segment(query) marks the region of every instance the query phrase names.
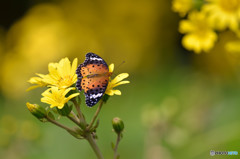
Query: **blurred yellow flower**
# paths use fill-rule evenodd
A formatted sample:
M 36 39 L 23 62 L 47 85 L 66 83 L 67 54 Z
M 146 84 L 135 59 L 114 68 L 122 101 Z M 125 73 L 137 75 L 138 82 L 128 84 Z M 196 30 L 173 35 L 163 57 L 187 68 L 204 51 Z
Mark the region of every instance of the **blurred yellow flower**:
M 38 87 L 49 86 L 56 86 L 61 89 L 64 89 L 69 87 L 73 85 L 77 80 L 77 76 L 75 72 L 77 68 L 77 58 L 74 59 L 72 65 L 71 64 L 68 58 L 64 58 L 60 60 L 59 63 L 49 63 L 48 68 L 49 72 L 50 73 L 46 75 L 40 74 L 36 74 L 40 77 L 32 77 L 28 82 L 32 84 L 38 84 L 27 89 L 30 90 Z
M 186 49 L 194 51 L 195 53 L 199 53 L 202 51 L 208 52 L 214 45 L 214 44 L 217 39 L 217 35 L 211 28 L 207 22 L 205 18 L 205 14 L 204 13 L 195 11 L 196 12 L 191 12 L 188 16 L 188 20 L 184 20 L 180 21 L 179 32 L 183 34 L 185 34 L 182 40 L 182 43 L 183 45 Z
M 178 12 L 180 16 L 184 17 L 192 8 L 193 6 L 193 0 L 173 0 L 172 3 L 172 9 L 174 12 Z
M 130 81 L 121 81 L 124 79 L 128 77 L 130 75 L 127 73 L 122 73 L 118 75 L 112 80 L 110 80 L 106 90 L 105 93 L 111 96 L 115 95 L 113 94 L 117 95 L 121 95 L 121 91 L 119 90 L 117 90 L 113 89 L 113 88 L 118 86 L 124 84 L 130 83 Z M 112 65 L 109 65 L 109 72 L 111 72 L 112 73 L 114 69 L 114 64 L 110 64 Z
M 76 88 L 72 87 L 65 89 L 59 89 L 58 87 L 54 87 L 54 86 L 48 89 L 44 92 L 42 94 L 43 98 L 42 96 L 41 101 L 42 102 L 49 104 L 50 104 L 50 108 L 57 107 L 59 108 L 57 109 L 61 109 L 63 108 L 65 103 L 66 103 L 71 99 L 79 95 L 81 93 L 74 93 L 70 95 L 67 97 L 65 97 L 70 91 L 75 89 Z
M 225 46 L 225 48 L 228 52 L 235 53 L 240 55 L 240 40 L 235 40 L 237 41 L 232 41 L 228 42 Z
M 202 9 L 204 13 L 206 13 L 207 14 L 209 23 L 215 28 L 221 30 L 228 28 L 229 28 L 234 31 L 239 28 L 240 12 L 240 0 L 206 0 L 208 3 L 205 4 Z

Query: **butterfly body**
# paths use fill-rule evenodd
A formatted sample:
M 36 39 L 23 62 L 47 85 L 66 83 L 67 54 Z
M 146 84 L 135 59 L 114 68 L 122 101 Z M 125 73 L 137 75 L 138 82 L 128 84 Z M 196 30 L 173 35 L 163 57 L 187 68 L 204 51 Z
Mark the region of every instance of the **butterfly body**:
M 84 90 L 85 97 L 86 99 L 86 104 L 91 107 L 93 106 L 101 99 L 105 92 L 109 81 L 109 77 L 111 76 L 111 72 L 109 72 L 108 66 L 104 60 L 99 56 L 93 53 L 88 53 L 87 52 L 85 61 L 81 64 L 78 67 L 76 71 L 78 78 L 76 85 L 79 91 Z

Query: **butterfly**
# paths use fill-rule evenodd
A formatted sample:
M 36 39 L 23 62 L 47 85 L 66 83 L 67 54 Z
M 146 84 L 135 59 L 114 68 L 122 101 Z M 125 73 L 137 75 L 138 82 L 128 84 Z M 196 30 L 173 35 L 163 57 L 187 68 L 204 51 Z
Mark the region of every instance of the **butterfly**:
M 77 87 L 79 91 L 84 90 L 85 97 L 85 101 L 87 106 L 91 107 L 98 103 L 99 100 L 101 99 L 105 92 L 108 85 L 109 79 L 112 73 L 109 70 L 107 63 L 99 56 L 95 54 L 90 52 L 85 55 L 85 61 L 77 67 L 76 73 L 78 77 L 78 79 L 76 83 L 76 87 Z

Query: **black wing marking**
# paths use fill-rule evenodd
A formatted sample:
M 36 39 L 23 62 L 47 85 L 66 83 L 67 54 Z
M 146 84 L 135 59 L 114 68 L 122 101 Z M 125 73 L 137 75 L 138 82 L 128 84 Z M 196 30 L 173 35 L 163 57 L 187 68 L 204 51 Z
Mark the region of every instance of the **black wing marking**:
M 88 90 L 85 94 L 84 92 L 85 96 L 86 99 L 85 100 L 87 106 L 91 107 L 98 103 L 100 99 L 101 99 L 105 92 L 106 88 L 105 89 L 99 88 L 94 89 Z
M 84 62 L 82 65 L 83 66 L 85 66 L 89 64 L 102 64 L 108 67 L 107 63 L 99 56 L 95 54 L 90 52 L 91 53 L 87 53 L 85 57 L 86 57 L 86 58 Z

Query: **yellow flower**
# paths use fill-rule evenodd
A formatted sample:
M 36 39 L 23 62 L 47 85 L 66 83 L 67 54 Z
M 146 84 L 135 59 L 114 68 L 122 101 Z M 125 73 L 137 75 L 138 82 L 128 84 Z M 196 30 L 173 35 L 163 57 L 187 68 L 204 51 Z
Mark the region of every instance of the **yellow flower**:
M 202 9 L 204 13 L 206 13 L 208 16 L 208 20 L 211 25 L 212 26 L 217 29 L 222 30 L 228 28 L 229 28 L 234 31 L 239 28 L 240 9 L 240 0 L 207 0 L 208 3 L 205 4 Z
M 113 94 L 120 95 L 121 95 L 121 91 L 119 90 L 117 90 L 113 89 L 113 88 L 123 84 L 131 83 L 128 81 L 121 81 L 124 79 L 128 77 L 130 75 L 127 73 L 122 73 L 118 75 L 112 80 L 110 80 L 106 90 L 105 93 L 111 96 L 115 95 Z M 109 65 L 109 72 L 111 72 L 112 73 L 114 69 L 114 64 L 110 64 L 112 65 Z
M 192 8 L 193 6 L 193 0 L 173 0 L 172 5 L 172 9 L 174 12 L 178 12 L 180 16 L 184 17 Z
M 79 95 L 79 93 L 74 93 L 70 95 L 67 97 L 65 97 L 68 92 L 76 88 L 71 87 L 66 89 L 59 89 L 58 87 L 54 87 L 54 86 L 48 89 L 44 92 L 42 94 L 43 98 L 42 96 L 41 101 L 42 102 L 49 104 L 50 104 L 50 108 L 57 107 L 60 109 L 62 109 L 63 108 L 65 103 L 66 103 L 71 99 Z
M 50 73 L 46 75 L 40 74 L 36 74 L 40 77 L 33 77 L 27 82 L 30 82 L 32 84 L 38 84 L 35 86 L 33 86 L 28 89 L 29 90 L 39 87 L 48 86 L 55 86 L 61 89 L 64 89 L 69 87 L 73 85 L 77 80 L 77 76 L 75 72 L 77 68 L 77 58 L 74 59 L 72 65 L 71 64 L 68 58 L 64 58 L 60 60 L 59 63 L 49 63 L 48 68 L 49 72 Z
M 214 44 L 217 39 L 217 35 L 211 28 L 207 22 L 205 18 L 205 16 L 202 12 L 198 12 L 194 11 L 196 12 L 191 12 L 188 16 L 188 20 L 182 20 L 180 23 L 179 29 L 180 33 L 187 34 L 183 36 L 182 42 L 183 46 L 187 49 L 189 50 L 193 50 L 195 53 L 199 53 L 202 51 L 208 52 L 214 45 Z

